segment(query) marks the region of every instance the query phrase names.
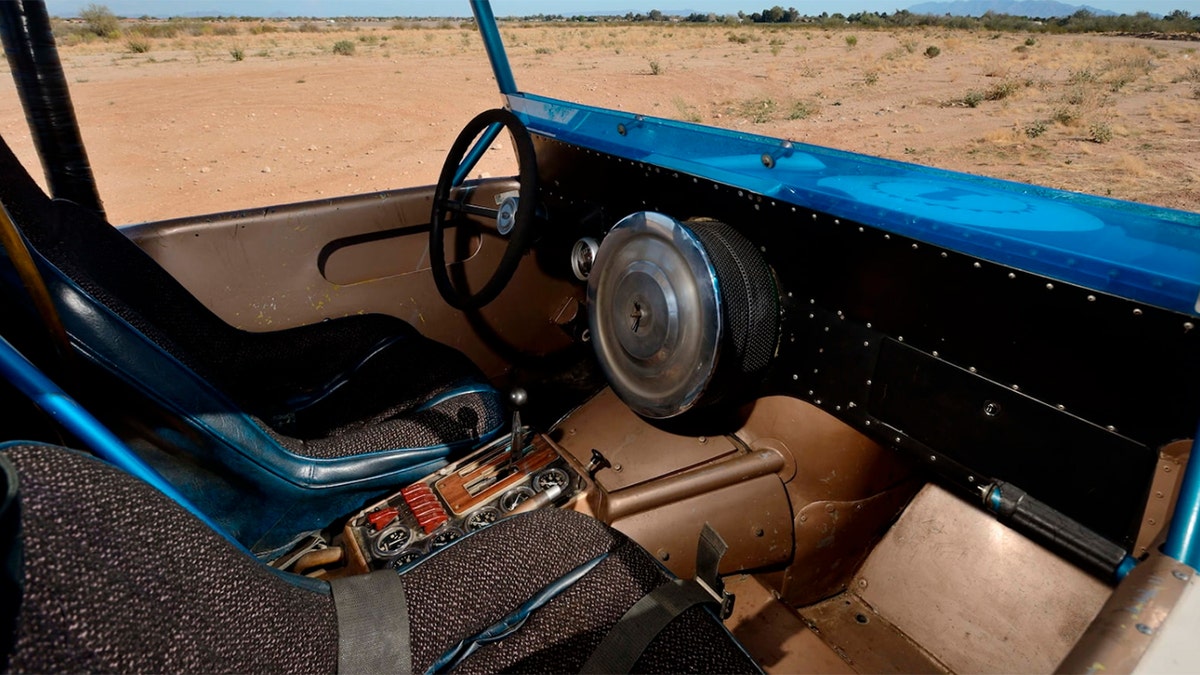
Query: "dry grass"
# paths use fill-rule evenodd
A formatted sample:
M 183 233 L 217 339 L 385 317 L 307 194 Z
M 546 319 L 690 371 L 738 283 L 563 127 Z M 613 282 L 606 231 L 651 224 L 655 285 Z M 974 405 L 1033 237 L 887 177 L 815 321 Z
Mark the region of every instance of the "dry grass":
M 1197 128 L 1200 124 L 1200 54 L 1190 44 L 1100 36 L 999 34 L 931 28 L 868 31 L 796 26 L 506 24 L 501 30 L 519 86 L 524 90 L 600 106 L 732 128 L 1014 180 L 1053 185 L 1200 211 L 1200 196 L 1189 176 L 1200 175 Z M 253 80 L 277 93 L 274 105 L 311 107 L 320 134 L 336 121 L 322 123 L 318 106 L 339 102 L 337 123 L 354 126 L 355 115 L 393 119 L 396 134 L 409 127 L 413 106 L 442 128 L 430 129 L 428 147 L 406 147 L 401 154 L 360 172 L 377 178 L 369 184 L 354 174 L 342 182 L 364 190 L 433 181 L 442 154 L 470 112 L 496 105 L 495 91 L 478 34 L 460 25 L 403 21 L 328 25 L 279 22 L 182 25 L 171 35 L 150 30 L 136 33 L 147 49 L 135 53 L 124 40 L 80 39 L 60 50 L 86 130 L 88 110 L 108 112 L 110 105 L 126 115 L 118 124 L 143 124 L 156 134 L 163 118 L 187 118 L 187 105 L 209 107 L 190 93 L 177 111 L 157 99 L 145 122 L 136 117 L 147 107 L 132 99 L 118 100 L 111 94 L 117 84 L 143 82 L 150 97 L 157 85 L 199 75 Z M 0 133 L 22 128 L 16 103 L 0 97 Z M 299 179 L 294 186 L 276 185 L 278 200 L 311 198 L 313 187 Z M 239 102 L 238 116 L 271 116 L 280 110 L 248 99 Z M 129 170 L 167 173 L 176 167 L 155 167 L 147 158 Z M 308 146 L 299 130 L 276 145 Z M 353 58 L 334 57 L 333 45 L 351 43 Z M 195 136 L 162 133 L 164 146 Z M 222 129 L 235 125 L 214 100 Z M 976 107 L 944 104 L 965 101 L 970 93 Z

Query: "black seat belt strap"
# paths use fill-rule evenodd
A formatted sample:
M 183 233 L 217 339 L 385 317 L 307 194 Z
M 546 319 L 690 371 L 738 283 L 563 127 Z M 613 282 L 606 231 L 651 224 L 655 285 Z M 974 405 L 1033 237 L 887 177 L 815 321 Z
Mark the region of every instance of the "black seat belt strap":
M 715 606 L 719 606 L 717 599 L 697 581 L 676 579 L 661 585 L 650 593 L 644 596 L 625 613 L 592 654 L 579 672 L 587 674 L 614 673 L 629 673 L 644 651 L 659 633 L 674 619 L 688 609 L 698 604 L 710 603 Z
M 728 547 L 723 539 L 706 523 L 702 530 L 698 546 L 697 565 L 697 579 L 683 580 L 678 579 L 664 583 L 639 600 L 621 617 L 579 671 L 586 674 L 609 673 L 629 673 L 648 646 L 668 624 L 685 611 L 696 605 L 711 605 L 722 619 L 727 617 L 732 610 L 733 596 L 724 593 L 723 584 L 717 574 L 720 560 Z
M 377 673 L 412 673 L 412 656 L 410 630 L 403 583 L 393 570 L 380 570 L 367 575 L 359 575 L 336 579 L 330 581 L 338 625 L 338 674 Z

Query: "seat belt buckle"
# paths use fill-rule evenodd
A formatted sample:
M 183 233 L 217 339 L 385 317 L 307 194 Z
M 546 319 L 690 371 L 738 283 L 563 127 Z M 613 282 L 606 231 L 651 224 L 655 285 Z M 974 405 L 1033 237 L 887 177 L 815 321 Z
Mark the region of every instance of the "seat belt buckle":
M 704 590 L 710 594 L 719 608 L 719 618 L 723 621 L 732 614 L 736 596 L 725 591 L 724 584 L 718 574 L 721 559 L 728 549 L 728 545 L 707 521 L 701 529 L 698 545 L 696 563 L 696 580 Z

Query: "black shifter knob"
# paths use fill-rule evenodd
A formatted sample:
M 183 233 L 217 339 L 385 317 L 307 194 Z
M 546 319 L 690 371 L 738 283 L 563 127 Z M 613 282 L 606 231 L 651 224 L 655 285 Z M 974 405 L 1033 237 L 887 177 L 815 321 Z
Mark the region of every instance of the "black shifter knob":
M 525 389 L 518 387 L 514 387 L 509 391 L 508 398 L 509 403 L 512 408 L 512 422 L 509 459 L 507 465 L 513 467 L 525 448 L 525 428 L 521 421 L 520 410 L 528 401 L 528 395 Z

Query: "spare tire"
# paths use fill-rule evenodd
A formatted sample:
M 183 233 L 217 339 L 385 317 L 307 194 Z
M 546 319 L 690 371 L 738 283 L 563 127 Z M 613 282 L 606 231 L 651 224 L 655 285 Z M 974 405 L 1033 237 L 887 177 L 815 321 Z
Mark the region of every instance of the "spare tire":
M 774 357 L 779 336 L 779 300 L 774 276 L 758 249 L 735 229 L 716 221 L 704 220 L 683 223 L 657 212 L 638 212 L 619 221 L 604 238 L 588 282 L 588 310 L 594 347 L 599 361 L 614 391 L 633 411 L 652 419 L 665 419 L 727 399 L 747 390 L 759 381 Z

